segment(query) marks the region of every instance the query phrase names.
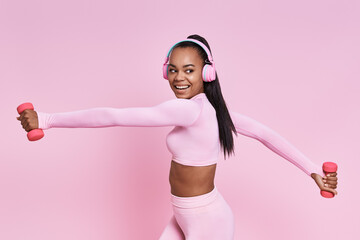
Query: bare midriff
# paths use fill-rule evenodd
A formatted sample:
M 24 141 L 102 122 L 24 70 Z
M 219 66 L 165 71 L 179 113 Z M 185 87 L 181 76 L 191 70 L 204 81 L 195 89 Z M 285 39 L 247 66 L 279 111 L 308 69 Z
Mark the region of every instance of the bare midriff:
M 207 166 L 188 166 L 180 164 L 172 160 L 170 169 L 169 180 L 171 188 L 171 194 L 181 197 L 190 197 L 205 194 L 213 190 L 214 186 L 214 181 L 216 169 L 216 164 L 211 165 Z

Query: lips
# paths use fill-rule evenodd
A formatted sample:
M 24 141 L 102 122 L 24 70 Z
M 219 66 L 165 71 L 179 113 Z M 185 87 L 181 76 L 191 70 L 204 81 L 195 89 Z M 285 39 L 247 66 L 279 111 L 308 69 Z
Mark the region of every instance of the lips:
M 178 85 L 174 87 L 178 90 L 184 90 L 189 88 L 191 86 L 189 85 L 184 85 L 180 86 L 182 85 Z

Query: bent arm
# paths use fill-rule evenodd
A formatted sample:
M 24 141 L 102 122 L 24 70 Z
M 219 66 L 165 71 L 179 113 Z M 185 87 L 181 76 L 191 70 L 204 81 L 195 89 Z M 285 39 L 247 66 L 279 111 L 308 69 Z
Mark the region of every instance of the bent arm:
M 167 126 L 188 126 L 195 122 L 201 111 L 199 104 L 193 101 L 185 99 L 173 99 L 162 103 L 152 107 L 122 108 L 112 108 L 110 107 L 94 108 L 76 111 L 60 113 L 49 113 L 37 112 L 39 121 L 39 128 L 43 129 L 56 128 L 96 128 L 101 127 L 124 126 L 156 127 Z
M 287 160 L 299 168 L 303 171 L 308 175 L 311 176 L 311 173 L 316 173 L 324 177 L 324 174 L 321 167 L 320 167 L 315 164 L 303 154 L 284 138 L 276 132 L 268 127 L 257 121 L 251 118 L 236 112 L 231 112 L 230 114 L 235 127 L 237 132 L 243 135 L 256 139 L 274 152 Z

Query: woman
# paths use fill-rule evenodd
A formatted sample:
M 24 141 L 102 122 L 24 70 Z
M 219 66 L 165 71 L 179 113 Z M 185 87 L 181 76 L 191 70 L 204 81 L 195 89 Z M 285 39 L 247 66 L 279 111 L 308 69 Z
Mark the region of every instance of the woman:
M 274 131 L 250 118 L 235 112 L 229 112 L 222 95 L 210 48 L 206 40 L 198 35 L 191 35 L 187 39 L 177 43 L 169 51 L 163 67 L 163 77 L 169 81 L 170 87 L 175 94 L 176 98 L 152 107 L 134 108 L 96 108 L 72 112 L 51 114 L 25 110 L 18 119 L 27 132 L 35 128 L 47 129 L 53 127 L 99 127 L 122 126 L 174 126 L 173 130 L 167 135 L 167 145 L 172 157 L 169 179 L 171 187 L 171 199 L 174 214 L 160 237 L 161 240 L 175 240 L 179 239 L 196 240 L 206 239 L 227 240 L 233 239 L 234 233 L 234 217 L 231 209 L 214 184 L 215 171 L 219 152 L 223 151 L 225 157 L 233 153 L 233 133 L 237 133 L 257 139 L 270 149 L 294 164 L 314 179 L 320 189 L 336 194 L 337 177 L 335 172 L 330 176 L 325 176 L 321 168 L 313 163 Z

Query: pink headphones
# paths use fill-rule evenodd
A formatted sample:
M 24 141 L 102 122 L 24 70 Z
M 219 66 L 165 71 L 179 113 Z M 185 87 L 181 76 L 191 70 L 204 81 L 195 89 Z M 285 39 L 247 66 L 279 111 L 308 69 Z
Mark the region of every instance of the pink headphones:
M 214 63 L 210 52 L 208 48 L 201 42 L 197 40 L 193 39 L 187 39 L 179 42 L 173 45 L 170 49 L 165 60 L 165 62 L 163 66 L 163 76 L 167 81 L 168 77 L 168 71 L 169 63 L 168 65 L 169 57 L 174 47 L 175 46 L 179 43 L 184 42 L 193 42 L 197 44 L 203 48 L 207 55 L 209 60 L 210 64 L 206 63 L 203 68 L 202 73 L 202 77 L 203 81 L 208 82 L 210 82 L 216 79 L 216 72 Z

